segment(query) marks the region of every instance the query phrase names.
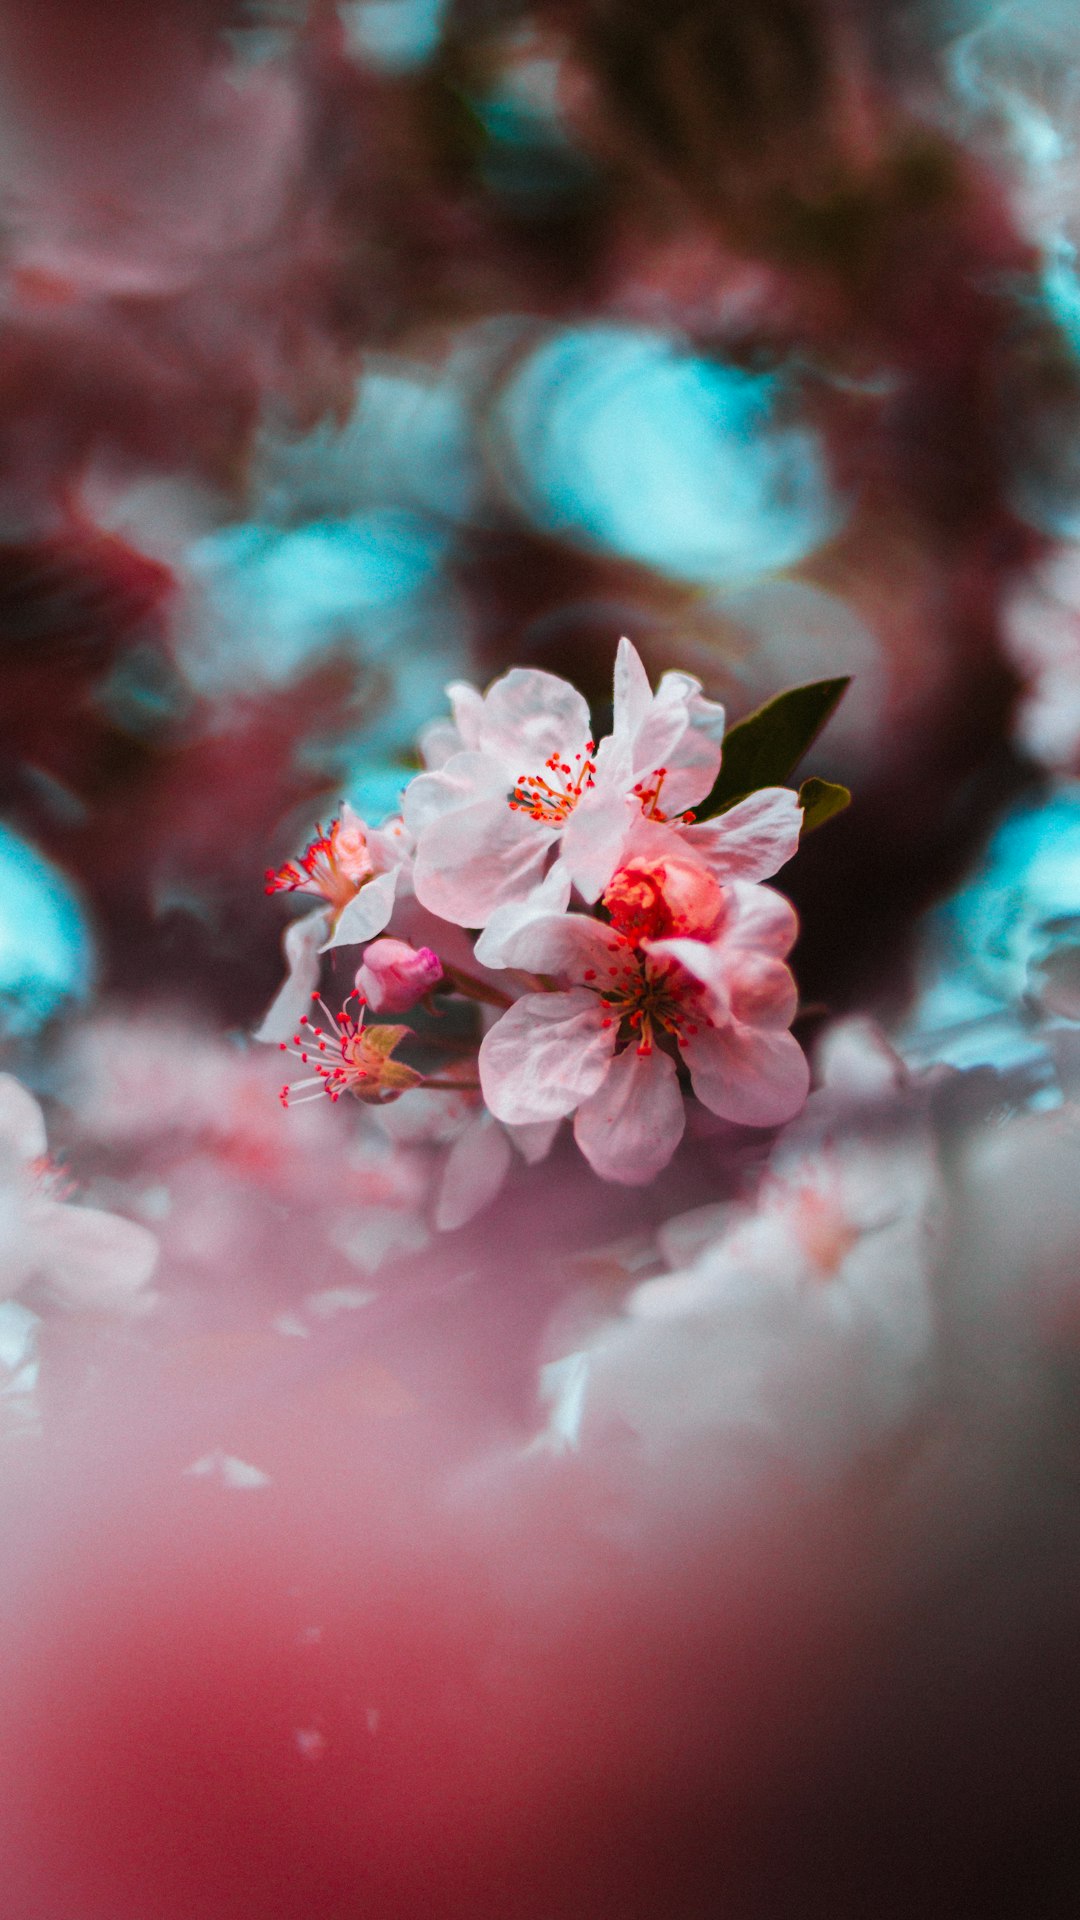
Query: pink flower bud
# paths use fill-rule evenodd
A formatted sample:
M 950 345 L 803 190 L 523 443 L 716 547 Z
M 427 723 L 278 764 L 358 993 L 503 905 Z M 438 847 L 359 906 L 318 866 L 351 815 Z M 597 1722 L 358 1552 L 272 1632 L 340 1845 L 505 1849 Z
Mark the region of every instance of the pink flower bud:
M 668 855 L 660 859 L 635 860 L 615 874 L 603 898 L 614 926 L 631 941 L 682 936 L 709 940 L 716 932 L 724 913 L 724 891 L 707 869 L 689 859 Z
M 440 981 L 443 969 L 437 955 L 427 947 L 416 949 L 407 943 L 393 938 L 379 938 L 367 947 L 363 962 L 356 975 L 356 988 L 374 1014 L 389 1014 L 407 1011 Z

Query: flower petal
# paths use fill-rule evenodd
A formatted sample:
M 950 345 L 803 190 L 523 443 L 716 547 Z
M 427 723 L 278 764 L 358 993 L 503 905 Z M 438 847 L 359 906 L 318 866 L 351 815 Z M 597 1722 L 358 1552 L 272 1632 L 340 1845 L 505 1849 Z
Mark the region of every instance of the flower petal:
M 684 828 L 686 839 L 707 862 L 715 876 L 722 881 L 738 879 L 748 882 L 762 881 L 776 873 L 797 850 L 803 817 L 796 793 L 792 789 L 773 787 L 758 790 L 717 818 Z
M 770 953 L 782 958 L 791 950 L 798 933 L 798 917 L 790 901 L 770 887 L 739 880 L 728 885 L 729 915 L 721 930 L 720 938 L 723 943 Z
M 475 943 L 474 956 L 484 967 L 501 968 L 511 964 L 504 956 L 506 942 L 538 915 L 552 913 L 562 916 L 568 906 L 571 892 L 571 878 L 561 860 L 556 861 L 532 895 L 523 901 L 508 902 L 494 911 Z
M 501 798 L 508 804 L 510 781 L 503 768 L 486 755 L 471 751 L 454 753 L 437 771 L 418 774 L 409 782 L 402 796 L 402 813 L 406 828 L 417 840 L 434 821 L 472 805 L 478 800 Z
M 0 1149 L 19 1161 L 28 1162 L 44 1156 L 47 1150 L 46 1130 L 40 1107 L 28 1090 L 14 1076 L 0 1073 Z
M 748 949 L 734 952 L 728 978 L 728 992 L 732 1019 L 738 1024 L 751 1027 L 786 1028 L 791 1025 L 797 1009 L 798 997 L 794 980 L 788 966 L 773 956 Z
M 529 995 L 516 1002 L 487 1033 L 479 1051 L 479 1073 L 485 1101 L 496 1117 L 511 1125 L 562 1118 L 595 1091 L 603 1079 L 615 1044 L 615 1027 L 603 1027 L 603 1012 L 594 994 L 580 988 L 572 992 Z
M 599 781 L 597 786 L 584 794 L 563 828 L 560 856 L 584 900 L 592 904 L 604 890 L 621 862 L 628 837 L 636 819 L 640 819 L 640 806 L 630 795 Z
M 509 1126 L 506 1131 L 513 1147 L 517 1150 L 528 1165 L 540 1164 L 550 1151 L 562 1122 L 556 1119 L 548 1122 L 528 1123 Z
M 501 905 L 527 899 L 543 878 L 554 831 L 511 809 L 504 795 L 480 797 L 472 804 L 433 821 L 420 836 L 413 876 L 414 891 L 422 904 L 441 917 L 459 925 L 481 928 Z
M 479 744 L 479 737 L 484 715 L 484 695 L 476 688 L 467 682 L 455 682 L 447 686 L 446 692 L 450 701 L 453 719 L 463 746 L 467 750 L 476 750 Z
M 476 743 L 479 750 L 494 757 L 508 773 L 511 785 L 521 774 L 539 773 L 550 756 L 557 753 L 561 760 L 570 760 L 575 752 L 582 751 L 591 735 L 590 711 L 582 695 L 570 683 L 541 669 L 512 669 L 495 682 L 486 695 Z
M 327 951 L 342 946 L 364 943 L 383 931 L 391 918 L 400 871 L 398 866 L 365 883 L 343 909 L 320 951 Z
M 106 1311 L 132 1307 L 152 1273 L 159 1253 L 156 1237 L 140 1224 L 99 1209 L 45 1201 L 34 1208 L 40 1277 L 72 1307 Z
M 652 707 L 653 695 L 648 675 L 637 650 L 627 636 L 622 636 L 618 644 L 614 672 L 613 709 L 613 731 L 616 736 L 635 736 Z
M 804 1105 L 809 1085 L 809 1067 L 805 1056 L 791 1033 L 732 1025 L 724 1028 L 703 1028 L 695 1035 L 687 1035 L 683 1054 L 698 1100 L 717 1116 L 746 1125 L 772 1126 L 790 1119 Z
M 331 915 L 329 909 L 319 909 L 313 913 L 294 921 L 286 928 L 282 942 L 288 971 L 286 979 L 253 1037 L 259 1042 L 278 1043 L 288 1040 L 296 1030 L 302 1016 L 308 1013 L 318 984 L 320 972 L 319 955 L 331 924 Z
M 685 1105 L 674 1061 L 657 1047 L 644 1054 L 631 1045 L 614 1058 L 599 1089 L 578 1108 L 574 1124 L 575 1140 L 592 1167 L 602 1178 L 628 1185 L 645 1185 L 669 1162 L 679 1143 L 685 1126 Z
M 631 952 L 627 941 L 614 929 L 584 913 L 548 913 L 532 915 L 502 941 L 503 965 L 580 983 L 590 968 L 609 978 L 613 968 L 620 968 L 630 962 Z
M 503 1183 L 513 1159 L 511 1144 L 504 1129 L 487 1112 L 481 1112 L 452 1145 L 444 1164 L 436 1198 L 434 1220 L 437 1231 L 451 1231 L 465 1224 L 493 1200 Z

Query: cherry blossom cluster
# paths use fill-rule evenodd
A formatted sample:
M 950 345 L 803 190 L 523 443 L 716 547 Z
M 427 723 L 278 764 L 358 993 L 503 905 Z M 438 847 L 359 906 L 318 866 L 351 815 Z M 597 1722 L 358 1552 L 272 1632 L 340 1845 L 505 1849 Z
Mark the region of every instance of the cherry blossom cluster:
M 281 1090 L 283 1102 L 347 1094 L 380 1107 L 417 1088 L 467 1095 L 535 1159 L 571 1115 L 577 1145 L 599 1176 L 628 1184 L 646 1183 L 669 1162 L 684 1131 L 689 1096 L 722 1120 L 762 1128 L 784 1123 L 804 1105 L 809 1081 L 807 1061 L 790 1029 L 798 1004 L 787 958 L 798 931 L 794 909 L 766 883 L 795 853 L 805 821 L 799 793 L 784 785 L 759 785 L 715 808 L 726 716 L 691 674 L 667 671 L 654 691 L 634 646 L 623 638 L 615 664 L 612 732 L 597 740 L 585 700 L 571 684 L 543 670 L 512 669 L 483 693 L 464 683 L 449 687 L 451 717 L 430 727 L 420 743 L 425 767 L 404 790 L 400 814 L 374 828 L 345 806 L 298 859 L 266 873 L 266 891 L 311 895 L 315 908 L 286 930 L 287 979 L 257 1035 L 297 1057 L 305 1072 Z M 344 1004 L 334 1013 L 318 991 L 324 958 L 340 948 L 362 949 Z

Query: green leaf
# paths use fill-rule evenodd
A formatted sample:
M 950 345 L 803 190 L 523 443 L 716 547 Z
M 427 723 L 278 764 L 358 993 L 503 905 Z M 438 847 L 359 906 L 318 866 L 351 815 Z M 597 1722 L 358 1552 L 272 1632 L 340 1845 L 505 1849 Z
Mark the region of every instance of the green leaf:
M 851 802 L 851 792 L 845 786 L 814 777 L 803 782 L 799 789 L 798 799 L 804 815 L 802 830 L 803 835 L 812 832 L 848 807 Z
M 766 786 L 784 785 L 837 707 L 850 682 L 850 675 L 797 686 L 778 694 L 729 730 L 724 739 L 723 759 L 718 779 L 706 800 L 696 811 L 698 819 L 706 819 L 724 810 L 737 799 Z

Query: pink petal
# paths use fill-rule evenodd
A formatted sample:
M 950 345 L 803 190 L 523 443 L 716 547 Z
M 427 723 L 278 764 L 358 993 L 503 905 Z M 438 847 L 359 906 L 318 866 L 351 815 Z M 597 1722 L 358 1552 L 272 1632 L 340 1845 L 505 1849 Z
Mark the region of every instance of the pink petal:
M 480 1080 L 485 1101 L 496 1117 L 511 1125 L 562 1118 L 596 1090 L 605 1075 L 615 1042 L 615 1027 L 603 1028 L 603 1013 L 594 994 L 580 989 L 571 992 L 529 995 L 516 1002 L 487 1033 L 479 1051 Z
M 753 1027 L 786 1028 L 790 1026 L 797 1010 L 798 996 L 794 980 L 788 967 L 775 957 L 751 950 L 736 950 L 728 981 L 729 1001 L 732 1019 L 738 1024 Z
M 786 898 L 767 886 L 736 880 L 728 885 L 729 916 L 721 931 L 721 940 L 734 946 L 757 949 L 783 958 L 790 950 L 798 935 L 798 918 L 794 908 Z
M 435 1205 L 434 1221 L 438 1231 L 451 1231 L 465 1224 L 492 1201 L 503 1184 L 513 1158 L 511 1145 L 503 1128 L 487 1113 L 481 1113 L 454 1142 L 444 1164 Z
M 36 1210 L 40 1276 L 72 1307 L 104 1311 L 130 1308 L 153 1272 L 158 1253 L 157 1239 L 146 1228 L 125 1218 L 96 1209 L 44 1201 Z
M 538 774 L 553 753 L 572 764 L 574 753 L 582 751 L 591 735 L 590 711 L 582 695 L 569 683 L 543 670 L 514 668 L 497 680 L 487 693 L 477 743 L 483 752 L 497 758 L 508 772 L 511 783 L 521 774 Z
M 643 1054 L 631 1045 L 614 1058 L 599 1089 L 579 1107 L 573 1124 L 576 1142 L 592 1167 L 602 1178 L 628 1185 L 646 1184 L 668 1163 L 680 1141 L 685 1123 L 685 1108 L 674 1061 L 658 1048 Z
M 725 1021 L 729 1014 L 729 978 L 731 971 L 730 954 L 721 940 L 703 941 L 688 937 L 671 937 L 666 939 L 642 941 L 642 946 L 655 964 L 673 962 L 694 980 L 700 982 L 708 991 L 698 1004 L 703 1014 L 717 1022 Z
M 282 942 L 288 970 L 287 977 L 253 1037 L 259 1042 L 278 1043 L 289 1040 L 296 1030 L 301 1017 L 310 1011 L 312 997 L 318 986 L 320 971 L 319 955 L 332 921 L 328 908 L 319 910 L 293 922 L 286 928 Z
M 717 879 L 756 882 L 773 876 L 797 851 L 803 818 L 795 791 L 781 787 L 763 788 L 715 819 L 684 828 L 687 840 L 706 860 Z
M 791 1033 L 732 1026 L 721 1029 L 710 1026 L 687 1038 L 683 1054 L 698 1100 L 717 1116 L 746 1125 L 772 1126 L 790 1119 L 804 1104 L 809 1086 L 809 1070 L 806 1058 Z
M 18 1161 L 28 1162 L 44 1156 L 47 1150 L 46 1130 L 40 1107 L 28 1090 L 14 1076 L 0 1073 L 0 1151 L 5 1151 Z

